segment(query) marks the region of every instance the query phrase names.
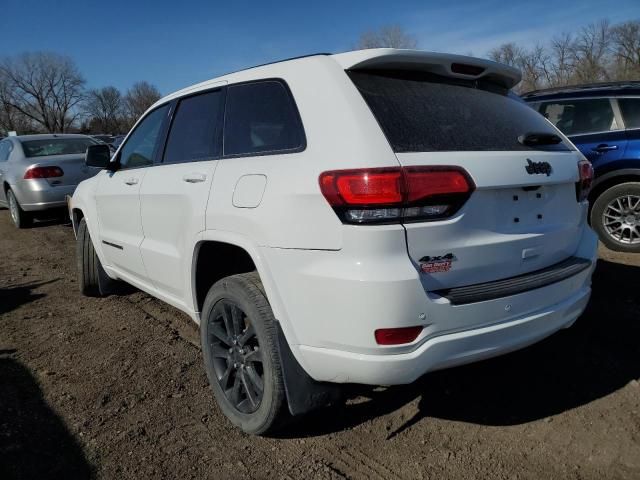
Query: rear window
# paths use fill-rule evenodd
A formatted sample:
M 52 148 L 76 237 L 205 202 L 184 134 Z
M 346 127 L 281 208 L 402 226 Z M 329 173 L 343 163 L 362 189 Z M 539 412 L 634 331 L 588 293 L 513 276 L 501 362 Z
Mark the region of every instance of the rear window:
M 349 75 L 371 109 L 395 152 L 456 151 L 490 151 L 533 150 L 533 148 L 519 143 L 517 137 L 530 133 L 544 133 L 557 134 L 556 130 L 540 115 L 504 88 L 486 81 L 471 81 L 448 78 L 428 73 L 399 71 L 350 71 Z M 550 150 L 571 150 L 566 143 L 535 148 Z
M 618 101 L 624 119 L 625 127 L 629 129 L 633 129 L 640 128 L 640 98 L 619 98 Z
M 21 141 L 22 146 L 25 156 L 30 158 L 35 157 L 59 155 L 84 154 L 88 146 L 98 143 L 90 138 L 53 138 L 51 139 L 31 140 Z
M 164 163 L 181 163 L 215 158 L 220 156 L 220 144 L 219 135 L 222 129 L 222 116 L 224 104 L 224 98 L 222 90 L 214 91 L 186 98 L 180 101 L 171 127 L 164 156 Z
M 228 86 L 224 130 L 224 155 L 251 155 L 302 150 L 306 144 L 300 119 L 292 97 L 288 90 L 281 81 L 273 80 Z
M 575 135 L 606 132 L 619 129 L 610 101 L 606 98 L 599 98 L 597 99 L 581 99 L 543 102 L 539 110 L 541 114 L 555 125 L 560 130 L 567 135 Z

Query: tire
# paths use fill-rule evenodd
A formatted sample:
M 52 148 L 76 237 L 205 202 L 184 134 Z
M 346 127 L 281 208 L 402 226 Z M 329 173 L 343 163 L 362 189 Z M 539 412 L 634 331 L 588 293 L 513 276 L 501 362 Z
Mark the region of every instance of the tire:
M 21 207 L 17 199 L 11 189 L 8 189 L 6 193 L 8 207 L 9 209 L 11 218 L 15 226 L 20 229 L 27 228 L 31 226 L 33 222 L 33 217 L 29 212 L 25 212 Z
M 263 435 L 276 431 L 288 417 L 287 402 L 277 341 L 276 322 L 256 271 L 227 277 L 214 284 L 209 291 L 204 303 L 201 320 L 201 340 L 207 376 L 218 404 L 224 415 L 233 423 L 249 434 Z M 257 388 L 262 382 L 262 392 Z
M 108 295 L 111 281 L 104 270 L 100 261 L 96 253 L 87 226 L 86 221 L 83 217 L 79 223 L 76 244 L 76 255 L 78 279 L 79 289 L 82 295 L 92 297 L 102 297 Z
M 616 185 L 604 191 L 595 201 L 592 208 L 590 220 L 592 226 L 597 233 L 601 241 L 610 249 L 614 251 L 636 253 L 640 252 L 640 182 L 628 182 Z

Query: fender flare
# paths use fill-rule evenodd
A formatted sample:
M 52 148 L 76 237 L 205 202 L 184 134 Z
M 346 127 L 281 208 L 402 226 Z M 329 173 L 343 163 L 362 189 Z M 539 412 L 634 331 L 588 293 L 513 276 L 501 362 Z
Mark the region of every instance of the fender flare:
M 617 177 L 628 176 L 636 176 L 640 178 L 640 168 L 624 168 L 610 171 L 600 176 L 597 176 L 595 180 L 594 179 L 593 189 L 596 189 L 599 185 Z
M 335 402 L 341 397 L 342 390 L 339 385 L 325 382 L 318 382 L 308 375 L 295 351 L 291 346 L 297 344 L 296 337 L 290 325 L 286 310 L 279 295 L 269 268 L 258 246 L 244 235 L 233 232 L 217 230 L 207 230 L 200 233 L 196 238 L 192 246 L 193 251 L 190 274 L 192 299 L 198 325 L 200 321 L 200 314 L 197 310 L 196 287 L 196 264 L 200 245 L 205 242 L 212 241 L 231 244 L 244 249 L 252 259 L 260 276 L 266 295 L 274 314 L 276 321 L 278 348 L 289 410 L 292 415 L 299 415 Z

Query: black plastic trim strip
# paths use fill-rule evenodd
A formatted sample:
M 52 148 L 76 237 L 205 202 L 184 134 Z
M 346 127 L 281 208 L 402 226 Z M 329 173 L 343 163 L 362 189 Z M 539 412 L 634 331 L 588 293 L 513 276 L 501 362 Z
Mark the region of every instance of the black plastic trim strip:
M 104 244 L 120 250 L 123 250 L 123 246 L 117 244 L 102 240 L 103 245 Z
M 589 260 L 577 257 L 570 257 L 564 261 L 537 271 L 501 280 L 472 285 L 439 290 L 431 292 L 448 299 L 454 305 L 460 305 L 490 300 L 513 295 L 544 287 L 571 277 L 589 268 L 593 264 Z

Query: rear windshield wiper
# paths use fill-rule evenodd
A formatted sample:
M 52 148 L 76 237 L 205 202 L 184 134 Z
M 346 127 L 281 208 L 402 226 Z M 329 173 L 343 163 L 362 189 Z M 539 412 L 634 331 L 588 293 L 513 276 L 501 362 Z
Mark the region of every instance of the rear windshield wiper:
M 555 134 L 549 133 L 526 133 L 518 137 L 518 141 L 520 144 L 532 147 L 551 145 L 555 145 L 562 142 L 562 138 Z

